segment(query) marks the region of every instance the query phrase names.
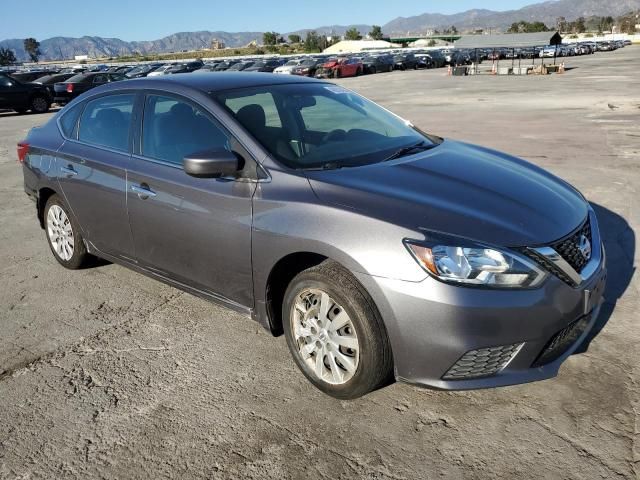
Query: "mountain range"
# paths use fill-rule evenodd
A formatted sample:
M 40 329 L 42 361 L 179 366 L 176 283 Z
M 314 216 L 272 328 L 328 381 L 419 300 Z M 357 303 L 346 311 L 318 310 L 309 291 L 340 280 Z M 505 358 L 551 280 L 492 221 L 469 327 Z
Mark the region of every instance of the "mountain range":
M 409 17 L 397 17 L 381 27 L 386 35 L 423 34 L 430 30 L 441 29 L 454 26 L 460 31 L 474 30 L 478 28 L 505 31 L 512 23 L 520 21 L 541 21 L 551 27 L 555 25 L 558 17 L 565 17 L 568 22 L 580 17 L 599 16 L 618 16 L 640 9 L 640 0 L 553 0 L 527 6 L 520 9 L 500 12 L 491 10 L 477 9 L 449 15 L 430 13 Z M 86 36 L 80 38 L 58 37 L 40 40 L 41 60 L 70 59 L 77 55 L 88 55 L 92 57 L 113 57 L 134 54 L 164 53 L 186 50 L 190 51 L 209 47 L 213 38 L 222 41 L 229 47 L 239 47 L 254 41 L 261 43 L 262 32 L 197 31 L 176 33 L 158 40 L 129 42 L 120 39 Z M 283 34 L 285 37 L 293 32 L 304 37 L 308 31 L 314 30 L 320 35 L 342 35 L 350 28 L 355 27 L 363 34 L 369 33 L 371 25 L 334 25 L 294 31 Z M 23 39 L 10 39 L 0 41 L 0 47 L 12 49 L 19 61 L 26 61 L 29 57 L 23 49 Z

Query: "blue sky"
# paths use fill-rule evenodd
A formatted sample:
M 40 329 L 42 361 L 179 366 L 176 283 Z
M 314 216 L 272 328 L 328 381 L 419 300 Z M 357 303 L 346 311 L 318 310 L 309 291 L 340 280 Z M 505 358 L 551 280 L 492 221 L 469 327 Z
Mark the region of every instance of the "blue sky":
M 78 37 L 85 35 L 120 38 L 124 40 L 153 40 L 176 32 L 201 30 L 222 31 L 257 31 L 274 30 L 282 33 L 295 30 L 337 24 L 383 24 L 399 16 L 410 16 L 425 13 L 455 13 L 475 8 L 498 10 L 518 9 L 537 0 L 451 0 L 446 2 L 425 0 L 310 0 L 285 1 L 253 0 L 152 0 L 60 0 L 53 2 L 49 0 L 0 0 L 5 4 L 1 7 L 0 22 L 0 39 L 33 37 L 43 39 L 55 36 L 67 36 Z

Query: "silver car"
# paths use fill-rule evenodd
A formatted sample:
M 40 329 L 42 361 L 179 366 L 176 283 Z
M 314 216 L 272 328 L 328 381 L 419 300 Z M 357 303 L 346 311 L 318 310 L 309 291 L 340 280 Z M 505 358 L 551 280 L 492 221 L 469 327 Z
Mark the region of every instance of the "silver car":
M 34 128 L 18 146 L 26 193 L 35 201 L 35 210 L 55 259 L 71 270 L 92 265 L 95 256 L 112 261 L 247 315 L 276 335 L 284 333 L 295 363 L 309 380 L 322 391 L 339 398 L 356 398 L 395 379 L 429 387 L 461 389 L 503 386 L 555 377 L 561 364 L 589 334 L 599 313 L 606 276 L 605 255 L 594 210 L 576 189 L 542 169 L 507 154 L 430 135 L 356 93 L 325 81 L 266 74 L 203 73 L 130 80 L 98 87 L 77 98 L 41 128 Z

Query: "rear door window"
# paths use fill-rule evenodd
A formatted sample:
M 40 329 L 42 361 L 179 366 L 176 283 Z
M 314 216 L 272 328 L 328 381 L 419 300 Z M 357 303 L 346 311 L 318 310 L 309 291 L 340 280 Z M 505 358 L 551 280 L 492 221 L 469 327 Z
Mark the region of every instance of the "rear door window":
M 64 136 L 68 138 L 76 138 L 76 132 L 75 132 L 77 124 L 80 114 L 82 111 L 83 104 L 80 103 L 73 106 L 69 109 L 66 109 L 63 111 L 59 121 L 60 126 Z
M 78 139 L 82 142 L 89 144 L 126 152 L 129 148 L 129 135 L 135 96 L 134 94 L 114 94 L 96 99 L 88 102 L 80 120 Z

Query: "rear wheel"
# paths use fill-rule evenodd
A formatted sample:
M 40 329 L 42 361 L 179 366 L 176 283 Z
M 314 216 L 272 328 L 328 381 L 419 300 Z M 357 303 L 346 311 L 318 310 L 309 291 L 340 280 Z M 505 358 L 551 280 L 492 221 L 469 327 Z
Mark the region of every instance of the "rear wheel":
M 70 215 L 67 207 L 59 196 L 54 194 L 49 198 L 45 207 L 44 215 L 46 236 L 51 250 L 58 262 L 66 268 L 71 269 L 78 269 L 83 267 L 89 260 L 91 256 L 87 251 L 83 238 L 77 225 Z
M 370 72 L 368 73 L 375 74 L 377 73 L 377 68 L 375 66 L 371 66 L 370 68 Z
M 359 67 L 356 71 L 356 76 L 360 76 L 362 75 L 362 71 Z
M 25 108 L 16 108 L 18 109 L 14 109 L 14 111 L 20 114 L 23 114 L 27 112 L 27 109 Z
M 32 98 L 30 107 L 33 112 L 38 113 L 44 113 L 48 111 L 50 106 L 49 102 L 45 97 L 41 96 L 36 96 Z
M 283 306 L 283 324 L 288 346 L 296 364 L 309 381 L 326 394 L 341 399 L 357 398 L 383 385 L 391 378 L 392 370 L 391 350 L 384 325 L 372 300 L 364 288 L 346 271 L 335 262 L 326 261 L 319 265 L 303 271 L 293 279 L 286 291 Z
M 334 78 L 340 78 L 341 76 L 341 74 L 340 70 L 336 68 L 333 73 Z

